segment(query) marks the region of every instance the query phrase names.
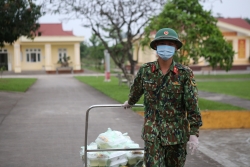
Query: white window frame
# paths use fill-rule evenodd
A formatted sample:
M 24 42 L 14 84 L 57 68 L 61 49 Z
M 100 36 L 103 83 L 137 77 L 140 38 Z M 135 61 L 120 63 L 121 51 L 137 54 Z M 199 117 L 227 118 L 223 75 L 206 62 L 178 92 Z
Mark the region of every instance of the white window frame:
M 8 50 L 4 48 L 0 48 L 0 53 L 8 53 Z
M 26 57 L 26 62 L 31 63 L 36 63 L 41 62 L 41 57 L 42 59 L 41 53 L 41 49 L 37 48 L 28 48 L 30 49 L 26 49 L 26 55 L 25 53 Z M 31 60 L 32 60 L 32 56 L 34 56 L 35 60 L 34 58 L 32 62 Z
M 66 56 L 66 59 L 68 57 L 67 53 L 67 49 L 65 48 L 59 48 L 58 51 L 58 61 L 61 59 L 63 63 L 64 61 L 63 57 Z

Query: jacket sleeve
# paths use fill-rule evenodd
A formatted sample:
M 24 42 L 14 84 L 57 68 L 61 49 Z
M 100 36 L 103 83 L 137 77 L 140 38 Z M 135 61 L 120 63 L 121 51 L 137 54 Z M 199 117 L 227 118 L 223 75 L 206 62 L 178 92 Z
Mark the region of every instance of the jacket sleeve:
M 135 78 L 133 83 L 130 88 L 130 92 L 128 102 L 129 105 L 133 105 L 137 103 L 142 95 L 143 93 L 143 87 L 142 72 L 143 71 L 142 68 L 140 68 Z
M 198 104 L 198 93 L 197 86 L 193 77 L 193 73 L 191 69 L 188 71 L 185 83 L 184 90 L 184 100 L 185 106 L 187 113 L 187 118 L 189 122 L 190 126 L 190 135 L 196 135 L 198 138 L 199 134 L 199 129 L 201 125 L 202 127 L 202 122 L 200 110 Z

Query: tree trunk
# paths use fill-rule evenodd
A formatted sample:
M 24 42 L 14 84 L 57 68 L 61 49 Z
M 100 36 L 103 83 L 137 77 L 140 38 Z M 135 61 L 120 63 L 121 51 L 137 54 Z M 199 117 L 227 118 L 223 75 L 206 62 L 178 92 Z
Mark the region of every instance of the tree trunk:
M 130 63 L 131 68 L 130 69 L 130 74 L 134 75 L 135 71 L 135 69 L 136 61 L 133 61 L 133 59 Z

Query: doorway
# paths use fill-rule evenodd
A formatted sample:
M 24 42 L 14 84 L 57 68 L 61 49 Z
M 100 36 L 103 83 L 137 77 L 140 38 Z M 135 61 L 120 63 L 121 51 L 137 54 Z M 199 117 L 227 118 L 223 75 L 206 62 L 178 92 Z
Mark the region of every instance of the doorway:
M 8 54 L 6 53 L 0 53 L 0 68 L 4 67 L 4 71 L 8 70 Z

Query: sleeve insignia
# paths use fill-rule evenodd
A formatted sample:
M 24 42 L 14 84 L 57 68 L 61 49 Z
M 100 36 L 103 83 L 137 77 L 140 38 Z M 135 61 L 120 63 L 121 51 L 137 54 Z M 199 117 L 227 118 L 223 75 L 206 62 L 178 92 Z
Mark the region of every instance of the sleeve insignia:
M 197 84 L 190 78 L 191 85 L 193 86 L 197 86 Z

